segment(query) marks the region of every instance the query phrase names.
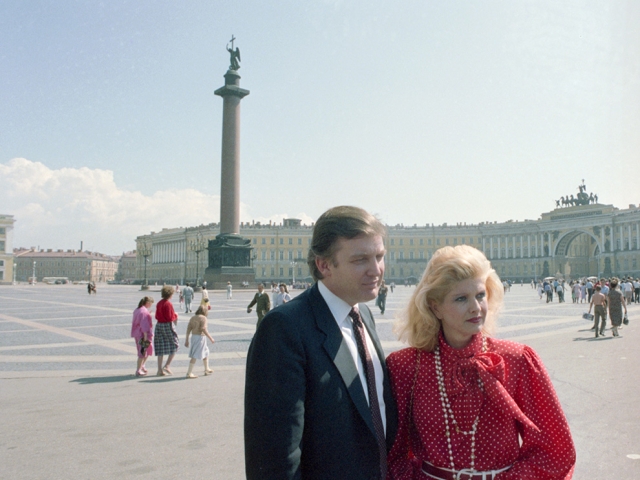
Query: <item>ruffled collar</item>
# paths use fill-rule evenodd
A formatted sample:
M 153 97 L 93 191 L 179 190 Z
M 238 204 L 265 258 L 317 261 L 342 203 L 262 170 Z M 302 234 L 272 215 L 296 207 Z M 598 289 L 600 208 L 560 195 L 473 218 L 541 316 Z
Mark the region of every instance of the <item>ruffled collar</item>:
M 439 343 L 445 387 L 450 398 L 454 398 L 458 395 L 481 394 L 477 387 L 477 379 L 480 379 L 485 398 L 495 404 L 507 415 L 519 421 L 526 426 L 538 431 L 538 427 L 525 415 L 515 401 L 504 387 L 505 375 L 505 363 L 502 356 L 490 350 L 483 352 L 483 339 L 480 333 L 473 336 L 469 344 L 462 349 L 455 349 L 448 345 L 441 330 L 439 337 Z

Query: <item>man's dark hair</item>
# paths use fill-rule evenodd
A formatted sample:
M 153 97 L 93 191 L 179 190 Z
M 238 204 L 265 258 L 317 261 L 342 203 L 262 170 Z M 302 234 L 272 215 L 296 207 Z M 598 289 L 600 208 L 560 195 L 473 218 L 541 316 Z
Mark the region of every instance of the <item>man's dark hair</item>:
M 367 236 L 374 236 L 378 235 L 384 238 L 386 234 L 386 229 L 379 219 L 373 215 L 360 208 L 351 206 L 339 206 L 330 209 L 321 215 L 314 227 L 307 262 L 311 273 L 315 281 L 321 280 L 323 277 L 316 265 L 316 258 L 332 259 L 337 250 L 337 243 L 339 239 L 352 239 L 362 235 Z

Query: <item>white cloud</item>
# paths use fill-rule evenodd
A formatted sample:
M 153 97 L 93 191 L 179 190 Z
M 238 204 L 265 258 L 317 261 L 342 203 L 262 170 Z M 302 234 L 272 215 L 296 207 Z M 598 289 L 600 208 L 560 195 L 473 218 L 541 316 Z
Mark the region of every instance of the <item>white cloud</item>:
M 112 171 L 86 168 L 65 168 L 54 170 L 39 162 L 35 162 L 22 158 L 15 158 L 4 164 L 0 164 L 0 213 L 13 215 L 16 220 L 14 235 L 14 247 L 39 246 L 43 248 L 78 248 L 83 240 L 85 249 L 111 254 L 134 249 L 136 236 L 165 228 L 186 227 L 219 221 L 220 200 L 218 195 L 209 195 L 194 189 L 172 189 L 157 191 L 149 196 L 137 191 L 124 190 L 116 185 Z M 270 217 L 252 219 L 264 223 L 274 222 L 279 223 L 290 215 L 277 214 Z M 241 221 L 252 221 L 248 205 L 241 205 Z M 303 212 L 294 216 L 307 224 L 315 221 Z

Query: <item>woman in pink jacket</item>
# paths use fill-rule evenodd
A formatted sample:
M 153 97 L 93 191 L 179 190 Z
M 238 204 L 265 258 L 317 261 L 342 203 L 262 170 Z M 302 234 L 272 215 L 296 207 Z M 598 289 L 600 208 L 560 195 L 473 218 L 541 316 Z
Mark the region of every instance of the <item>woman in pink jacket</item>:
M 145 364 L 147 358 L 153 354 L 153 336 L 152 317 L 149 309 L 154 302 L 152 298 L 145 296 L 140 301 L 137 309 L 133 313 L 131 336 L 135 339 L 138 356 L 136 373 L 134 374 L 138 377 L 146 375 L 147 371 Z

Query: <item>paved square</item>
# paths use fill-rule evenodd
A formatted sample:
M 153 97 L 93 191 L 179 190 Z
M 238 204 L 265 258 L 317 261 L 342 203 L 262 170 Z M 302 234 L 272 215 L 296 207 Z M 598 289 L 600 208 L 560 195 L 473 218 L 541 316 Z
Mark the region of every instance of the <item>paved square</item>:
M 132 311 L 145 293 L 159 300 L 159 286 L 142 293 L 136 287 L 99 285 L 97 295 L 88 295 L 84 287 L 63 285 L 0 286 L 0 461 L 3 478 L 35 479 L 46 478 L 200 478 L 243 479 L 242 410 L 245 356 L 255 328 L 256 316 L 245 312 L 254 290 L 234 290 L 233 300 L 226 300 L 224 292 L 209 292 L 212 308 L 208 324 L 216 342 L 211 348 L 211 364 L 215 371 L 211 377 L 201 376 L 202 364 L 196 364 L 197 380 L 184 379 L 188 360 L 183 346 L 173 362 L 174 377 L 133 377 L 136 361 L 133 340 L 129 337 Z M 638 335 L 635 323 L 640 320 L 640 306 L 630 305 L 631 326 L 623 328 L 621 338 L 594 339 L 589 324 L 580 318 L 587 305 L 544 303 L 530 286 L 515 285 L 507 294 L 497 336 L 529 344 L 540 354 L 550 374 L 567 415 L 578 451 L 578 463 L 574 479 L 640 478 L 640 411 L 636 401 L 640 397 Z M 393 317 L 407 302 L 413 287 L 399 287 L 388 297 L 386 314 L 382 316 L 371 303 L 386 353 L 402 347 L 392 332 Z M 187 318 L 174 298 L 174 306 L 180 313 L 178 332 L 183 344 Z M 148 361 L 149 372 L 154 372 L 155 356 Z

